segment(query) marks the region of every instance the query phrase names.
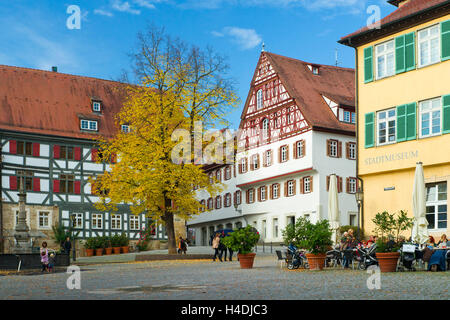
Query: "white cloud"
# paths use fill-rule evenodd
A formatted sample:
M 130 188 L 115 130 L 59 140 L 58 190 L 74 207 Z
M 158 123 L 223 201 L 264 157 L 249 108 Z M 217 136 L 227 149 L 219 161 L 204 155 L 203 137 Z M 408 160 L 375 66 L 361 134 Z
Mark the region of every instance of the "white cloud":
M 94 15 L 95 14 L 106 16 L 111 17 L 114 15 L 110 12 L 105 10 L 99 9 L 95 9 L 94 11 Z
M 147 8 L 151 9 L 155 9 L 155 5 L 148 0 L 134 0 L 132 1 L 138 5 L 138 6 Z M 154 2 L 161 2 L 159 1 L 151 1 Z
M 121 12 L 125 12 L 137 15 L 138 15 L 142 12 L 139 10 L 133 9 L 129 3 L 128 1 L 122 2 L 120 1 L 122 0 L 114 0 L 112 4 L 112 8 L 117 11 Z
M 262 38 L 257 33 L 254 29 L 247 29 L 236 27 L 226 27 L 220 32 L 216 31 L 212 31 L 212 34 L 217 37 L 226 37 L 224 36 L 230 37 L 232 41 L 238 44 L 241 49 L 246 50 L 254 48 L 262 42 Z

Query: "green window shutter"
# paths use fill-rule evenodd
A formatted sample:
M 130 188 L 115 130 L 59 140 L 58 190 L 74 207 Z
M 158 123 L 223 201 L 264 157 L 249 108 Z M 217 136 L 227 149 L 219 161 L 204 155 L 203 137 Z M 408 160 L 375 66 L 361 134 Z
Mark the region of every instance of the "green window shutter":
M 397 142 L 401 142 L 406 140 L 406 105 L 401 105 L 396 108 L 397 120 L 397 125 L 396 123 L 397 129 Z
M 372 82 L 373 80 L 373 47 L 369 47 L 365 49 L 364 50 L 364 77 L 365 83 Z
M 406 71 L 405 60 L 405 36 L 403 35 L 396 38 L 395 39 L 395 52 L 396 70 L 396 74 L 402 73 Z
M 441 23 L 441 57 L 442 61 L 449 60 L 450 58 L 450 19 L 446 21 Z
M 415 44 L 415 34 L 413 31 L 412 33 L 406 34 L 405 37 L 405 65 L 406 71 L 414 70 L 416 68 L 416 64 L 415 49 L 416 51 Z
M 447 96 L 444 96 L 442 101 L 443 103 L 443 130 L 442 130 L 444 134 L 450 133 L 450 95 L 445 95 Z
M 416 118 L 417 106 L 415 102 L 410 104 L 406 105 L 406 140 L 415 140 L 416 138 L 416 134 L 417 122 Z
M 375 131 L 375 113 L 373 112 L 365 114 L 365 147 L 368 148 L 374 147 Z

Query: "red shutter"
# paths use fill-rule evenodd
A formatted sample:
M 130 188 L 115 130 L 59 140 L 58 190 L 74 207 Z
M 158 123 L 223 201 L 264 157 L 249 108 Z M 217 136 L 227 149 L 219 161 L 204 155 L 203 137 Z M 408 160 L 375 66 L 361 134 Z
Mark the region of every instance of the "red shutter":
M 342 142 L 340 141 L 338 141 L 338 153 L 337 157 L 340 158 L 342 157 Z
M 350 151 L 349 153 L 350 147 L 350 143 L 348 142 L 346 142 L 346 158 L 349 159 L 350 159 Z
M 15 176 L 10 176 L 10 190 L 17 190 L 18 186 L 17 185 L 17 177 Z
M 293 180 L 293 195 L 296 195 L 296 180 Z
M 247 190 L 246 193 L 246 202 L 248 205 L 249 201 L 249 191 L 251 190 Z
M 260 187 L 256 189 L 258 194 L 257 196 L 258 202 L 261 202 L 261 191 L 263 187 Z
M 295 142 L 293 145 L 293 158 L 296 159 L 300 156 L 297 154 L 297 143 L 299 142 Z
M 274 184 L 270 185 L 270 199 L 273 199 L 273 190 Z
M 58 145 L 54 145 L 53 148 L 53 156 L 55 159 L 59 159 L 60 157 L 60 146 Z
M 302 153 L 301 157 L 304 157 L 306 153 L 305 144 L 305 140 L 303 140 L 301 141 L 302 147 Z
M 260 167 L 260 156 L 258 152 L 257 156 L 257 160 L 258 170 Z
M 284 185 L 284 196 L 287 197 L 288 195 L 288 182 L 285 182 Z
M 17 141 L 15 140 L 10 140 L 9 143 L 9 152 L 12 154 L 17 154 Z
M 289 145 L 286 145 L 286 161 L 290 160 L 289 159 Z
M 245 172 L 248 172 L 248 161 L 249 163 L 247 156 L 245 159 Z
M 313 192 L 313 176 L 310 176 L 310 192 Z
M 76 161 L 80 161 L 81 159 L 81 148 L 79 147 L 74 147 L 74 158 Z
M 330 180 L 330 176 L 327 176 L 326 181 L 327 191 L 329 191 Z
M 81 192 L 81 182 L 79 181 L 74 181 L 74 193 L 76 194 L 80 194 Z
M 38 143 L 33 143 L 33 148 L 31 149 L 33 149 L 32 153 L 33 151 L 33 156 L 35 157 L 39 157 L 40 155 L 40 144 Z
M 59 193 L 60 191 L 60 180 L 54 180 L 53 183 L 53 192 L 55 193 Z
M 350 178 L 346 178 L 346 192 L 349 193 L 351 192 L 349 192 L 350 190 Z
M 40 179 L 38 178 L 33 178 L 33 191 L 38 192 L 40 191 Z
M 337 176 L 338 188 L 338 193 L 341 193 L 342 191 L 342 177 Z
M 93 148 L 92 150 L 91 148 L 91 160 L 94 162 L 96 162 L 98 157 L 98 149 Z
M 233 204 L 236 205 L 237 203 L 237 198 L 236 193 L 238 192 L 234 192 L 233 195 Z
M 300 178 L 300 193 L 303 194 L 305 193 L 304 188 L 304 178 Z

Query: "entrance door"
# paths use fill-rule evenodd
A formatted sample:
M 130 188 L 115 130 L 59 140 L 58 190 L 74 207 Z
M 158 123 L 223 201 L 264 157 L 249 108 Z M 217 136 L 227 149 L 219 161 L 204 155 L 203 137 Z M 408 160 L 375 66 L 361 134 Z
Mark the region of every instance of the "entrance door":
M 201 245 L 203 246 L 207 246 L 208 244 L 207 234 L 207 230 L 206 227 L 202 227 L 201 232 Z

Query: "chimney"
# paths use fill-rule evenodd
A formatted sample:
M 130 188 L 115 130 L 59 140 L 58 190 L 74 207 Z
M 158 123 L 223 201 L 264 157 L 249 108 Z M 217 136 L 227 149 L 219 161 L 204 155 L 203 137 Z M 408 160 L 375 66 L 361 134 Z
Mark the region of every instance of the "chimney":
M 58 70 L 57 66 L 53 66 L 52 68 L 52 72 L 58 72 Z

